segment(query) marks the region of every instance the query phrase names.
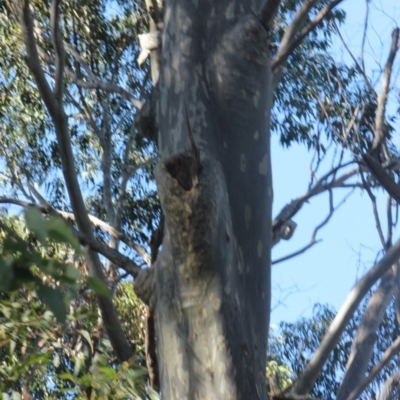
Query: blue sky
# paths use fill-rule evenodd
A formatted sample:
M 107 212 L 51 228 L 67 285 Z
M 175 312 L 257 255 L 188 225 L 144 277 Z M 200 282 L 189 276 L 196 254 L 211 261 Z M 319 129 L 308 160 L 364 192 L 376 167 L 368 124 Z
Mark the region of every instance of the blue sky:
M 274 266 L 272 274 L 273 284 L 272 314 L 271 323 L 276 324 L 282 321 L 293 321 L 301 317 L 311 316 L 313 305 L 318 302 L 330 304 L 339 309 L 350 289 L 367 268 L 373 264 L 381 248 L 373 217 L 371 203 L 366 193 L 361 194 L 358 190 L 336 212 L 328 224 L 319 233 L 317 237 L 324 240 L 300 256 Z M 308 152 L 304 146 L 294 145 L 288 149 L 284 149 L 279 145 L 277 136 L 272 138 L 272 155 L 274 186 L 274 216 L 288 202 L 306 192 L 310 178 L 309 171 L 312 152 Z M 365 61 L 367 70 L 376 80 L 380 75 L 380 65 L 384 65 L 387 57 L 393 28 L 400 24 L 400 0 L 372 0 L 369 4 L 370 14 L 369 29 L 365 47 Z M 328 194 L 323 194 L 311 200 L 294 219 L 298 226 L 292 239 L 287 242 L 281 241 L 273 250 L 272 259 L 276 259 L 299 249 L 309 242 L 313 229 L 326 217 L 328 210 Z M 360 52 L 366 7 L 365 0 L 346 0 L 341 7 L 347 11 L 346 23 L 341 29 L 342 34 L 352 52 L 358 57 Z M 338 61 L 351 62 L 339 40 L 335 40 L 333 54 Z M 400 55 L 398 53 L 394 70 L 393 80 L 397 81 L 397 93 L 400 81 Z M 334 197 L 335 204 L 339 203 L 346 194 L 345 190 L 339 188 Z M 381 211 L 385 210 L 386 195 L 381 194 L 378 198 L 378 204 Z M 400 126 L 397 122 L 397 133 L 396 144 L 400 143 Z M 390 105 L 392 112 L 396 106 L 394 94 Z M 380 90 L 380 81 L 377 80 L 376 89 Z M 399 236 L 399 232 L 393 236 L 395 241 Z

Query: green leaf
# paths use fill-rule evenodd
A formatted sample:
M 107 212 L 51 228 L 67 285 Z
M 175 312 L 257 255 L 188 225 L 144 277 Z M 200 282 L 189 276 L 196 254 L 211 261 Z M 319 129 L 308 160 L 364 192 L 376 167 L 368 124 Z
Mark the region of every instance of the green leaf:
M 65 277 L 74 282 L 78 281 L 80 279 L 81 275 L 78 269 L 69 265 L 66 265 L 65 268 Z
M 60 218 L 52 217 L 47 221 L 48 237 L 58 243 L 67 243 L 71 245 L 77 253 L 81 254 L 82 252 L 78 239 L 74 235 L 70 227 L 67 223 Z
M 99 373 L 100 371 L 102 375 L 110 381 L 114 380 L 117 376 L 117 372 L 110 367 L 103 367 L 99 366 L 98 369 Z
M 58 354 L 56 353 L 53 360 L 53 365 L 56 369 L 57 368 L 60 366 L 60 358 Z
M 10 340 L 9 347 L 9 353 L 11 356 L 14 352 L 16 347 L 16 342 L 12 340 Z
M 51 288 L 51 287 L 40 284 L 37 293 L 39 297 L 48 307 L 52 311 L 56 318 L 59 323 L 65 324 L 66 320 L 66 308 L 61 291 L 58 289 Z
M 78 357 L 76 357 L 75 360 L 74 370 L 73 374 L 74 376 L 78 376 L 81 369 L 82 363 L 80 358 Z
M 0 258 L 0 292 L 4 292 L 8 290 L 11 286 L 14 278 L 14 274 L 12 264 L 12 259 L 10 258 Z
M 16 391 L 12 391 L 12 399 L 15 400 L 22 400 L 22 399 L 21 395 L 17 392 Z
M 5 318 L 10 319 L 11 315 L 11 311 L 10 308 L 9 308 L 5 306 L 0 304 L 0 310 L 3 314 Z
M 89 345 L 91 349 L 92 354 L 94 350 L 93 348 L 93 345 L 89 332 L 85 330 L 78 330 L 79 333 L 85 338 Z
M 25 216 L 26 224 L 29 230 L 34 233 L 37 238 L 41 243 L 42 245 L 46 245 L 47 229 L 47 225 L 41 214 L 36 208 L 25 209 Z
M 110 292 L 105 283 L 100 280 L 101 279 L 90 277 L 87 278 L 87 283 L 90 288 L 98 295 L 105 297 L 111 297 L 111 296 Z
M 2 400 L 9 400 L 9 398 L 8 394 L 7 394 L 3 392 L 2 395 Z

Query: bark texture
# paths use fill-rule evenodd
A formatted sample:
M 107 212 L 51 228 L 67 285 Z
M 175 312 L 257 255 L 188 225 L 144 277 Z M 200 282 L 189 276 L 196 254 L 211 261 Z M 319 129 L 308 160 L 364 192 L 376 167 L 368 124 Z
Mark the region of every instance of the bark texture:
M 159 86 L 160 94 L 158 106 L 159 142 L 162 157 L 155 173 L 165 220 L 163 247 L 156 264 L 158 354 L 160 362 L 160 382 L 164 399 L 266 399 L 265 379 L 266 351 L 270 305 L 270 266 L 272 190 L 269 139 L 269 116 L 271 105 L 271 72 L 267 32 L 250 8 L 250 2 L 221 0 L 188 1 L 168 0 L 164 7 L 164 28 Z

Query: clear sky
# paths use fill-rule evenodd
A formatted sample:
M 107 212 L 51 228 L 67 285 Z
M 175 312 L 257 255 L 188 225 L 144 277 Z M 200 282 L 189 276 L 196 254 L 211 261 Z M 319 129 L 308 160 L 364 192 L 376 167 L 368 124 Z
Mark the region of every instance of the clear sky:
M 357 278 L 373 264 L 381 247 L 373 218 L 371 203 L 367 195 L 357 191 L 336 212 L 330 221 L 318 234 L 318 238 L 323 239 L 322 243 L 317 244 L 302 255 L 282 263 L 273 266 L 273 291 L 271 323 L 276 324 L 282 321 L 293 321 L 301 317 L 307 317 L 311 315 L 313 305 L 318 302 L 331 304 L 338 310 Z M 274 216 L 291 200 L 306 192 L 310 178 L 309 171 L 312 154 L 300 145 L 285 149 L 280 146 L 277 137 L 272 138 L 272 156 L 274 183 Z M 375 79 L 379 78 L 380 68 L 386 61 L 393 28 L 400 25 L 400 0 L 372 0 L 369 4 L 370 11 L 369 28 L 365 49 L 365 60 L 367 69 Z M 325 194 L 311 200 L 294 219 L 298 225 L 294 235 L 290 241 L 281 241 L 273 250 L 272 259 L 276 259 L 299 249 L 309 243 L 312 231 L 328 214 L 328 196 Z M 346 0 L 341 7 L 347 11 L 346 23 L 341 29 L 342 34 L 355 56 L 359 57 L 366 9 L 366 0 Z M 339 40 L 335 40 L 333 55 L 340 61 L 350 61 Z M 399 94 L 400 78 L 400 54 L 397 54 L 393 77 L 397 82 L 397 94 Z M 341 188 L 335 192 L 334 200 L 336 204 L 340 202 L 347 192 Z M 386 197 L 382 194 L 378 197 L 380 210 L 384 212 Z M 400 139 L 400 124 L 396 123 L 397 135 L 394 141 L 399 145 Z M 393 94 L 390 106 L 393 110 L 396 105 Z M 400 231 L 394 235 L 394 241 L 399 237 Z M 380 90 L 380 81 L 377 81 L 376 89 Z

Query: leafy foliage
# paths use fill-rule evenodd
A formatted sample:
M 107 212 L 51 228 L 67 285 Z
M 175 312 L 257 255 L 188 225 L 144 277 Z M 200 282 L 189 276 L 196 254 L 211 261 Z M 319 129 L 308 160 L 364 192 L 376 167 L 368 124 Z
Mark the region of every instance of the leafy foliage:
M 2 361 L 0 368 L 0 391 L 4 394 L 19 393 L 22 387 L 35 398 L 48 399 L 142 399 L 147 398 L 156 399 L 157 395 L 143 383 L 147 371 L 134 360 L 119 365 L 115 363 L 110 344 L 103 336 L 103 332 L 97 317 L 97 308 L 92 301 L 85 301 L 81 298 L 71 304 L 73 312 L 68 315 L 66 325 L 63 327 L 56 323 L 52 314 L 32 291 L 20 289 L 10 294 L 2 294 L 0 300 L 0 353 Z M 117 302 L 139 305 L 136 310 L 132 308 L 131 312 L 141 313 L 138 300 L 125 298 L 127 291 L 117 295 Z M 132 341 L 139 342 L 140 332 L 131 330 L 128 334 Z M 138 349 L 138 360 L 143 360 L 140 349 Z

